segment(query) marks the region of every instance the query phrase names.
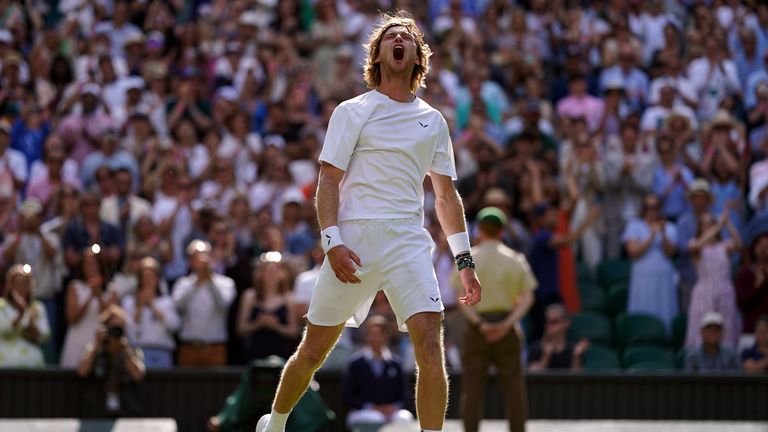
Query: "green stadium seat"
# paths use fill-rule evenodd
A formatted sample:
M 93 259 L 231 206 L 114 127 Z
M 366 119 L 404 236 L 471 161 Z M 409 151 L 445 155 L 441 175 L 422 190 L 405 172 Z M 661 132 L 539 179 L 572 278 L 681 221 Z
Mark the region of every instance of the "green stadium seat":
M 664 363 L 654 362 L 650 361 L 648 362 L 644 362 L 638 363 L 627 369 L 627 372 L 631 374 L 646 374 L 650 372 L 659 371 L 668 371 L 672 369 L 668 364 Z
M 619 357 L 617 352 L 611 348 L 595 344 L 590 344 L 589 348 L 584 353 L 582 357 L 582 362 L 583 368 L 588 370 L 611 369 L 619 369 L 620 367 Z
M 636 345 L 649 344 L 663 346 L 667 346 L 668 338 L 664 324 L 657 318 L 653 316 L 645 314 L 629 314 L 618 317 L 616 321 L 616 331 L 618 341 L 622 347 L 626 347 Z
M 583 262 L 577 262 L 577 278 L 579 282 L 584 281 L 595 281 L 591 271 L 589 269 Z
M 603 313 L 608 312 L 608 298 L 604 290 L 600 286 L 593 282 L 579 283 L 579 290 L 582 309 L 588 311 L 595 311 Z
M 685 365 L 685 359 L 687 355 L 688 351 L 684 348 L 679 348 L 675 354 L 675 367 L 678 369 L 683 369 Z
M 569 338 L 573 341 L 577 341 L 583 338 L 590 340 L 590 342 L 602 344 L 611 346 L 613 340 L 611 322 L 607 317 L 601 314 L 593 312 L 584 312 L 574 315 L 571 319 L 571 324 L 569 332 Z
M 608 291 L 608 301 L 609 311 L 612 316 L 618 316 L 621 314 L 626 314 L 627 310 L 628 294 L 628 284 L 624 282 L 620 282 L 611 286 Z
M 683 314 L 679 314 L 672 320 L 672 341 L 674 348 L 678 349 L 683 347 L 686 338 L 687 330 L 687 315 Z
M 634 346 L 626 349 L 623 354 L 622 359 L 622 363 L 625 368 L 632 368 L 645 363 L 654 363 L 664 365 L 666 369 L 675 369 L 675 361 L 673 352 L 669 350 L 655 346 L 647 345 L 649 346 Z
M 617 283 L 629 280 L 631 265 L 628 260 L 605 260 L 600 263 L 597 268 L 597 279 L 603 287 L 609 287 Z

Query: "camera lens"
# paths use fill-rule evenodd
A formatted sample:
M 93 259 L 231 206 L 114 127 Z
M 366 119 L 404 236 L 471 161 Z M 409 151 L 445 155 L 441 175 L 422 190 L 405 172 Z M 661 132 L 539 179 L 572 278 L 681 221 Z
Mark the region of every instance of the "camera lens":
M 118 339 L 123 337 L 124 333 L 124 331 L 123 327 L 119 326 L 110 326 L 108 329 L 108 336 L 112 338 Z

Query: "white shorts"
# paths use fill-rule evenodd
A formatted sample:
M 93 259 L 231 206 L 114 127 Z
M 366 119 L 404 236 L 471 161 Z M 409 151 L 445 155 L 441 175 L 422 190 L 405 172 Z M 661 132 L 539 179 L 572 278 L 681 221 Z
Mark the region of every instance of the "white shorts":
M 405 322 L 413 315 L 420 312 L 443 312 L 443 306 L 432 260 L 434 245 L 430 234 L 423 228 L 421 218 L 405 219 L 378 219 L 343 221 L 338 225 L 344 244 L 360 257 L 362 264 L 357 274 L 361 284 L 345 284 L 338 280 L 328 261 L 323 262 L 311 299 L 307 319 L 311 324 L 323 326 L 335 326 L 346 322 L 346 326 L 359 327 L 367 316 L 375 296 L 380 289 L 384 291 L 395 314 L 401 331 L 408 331 Z

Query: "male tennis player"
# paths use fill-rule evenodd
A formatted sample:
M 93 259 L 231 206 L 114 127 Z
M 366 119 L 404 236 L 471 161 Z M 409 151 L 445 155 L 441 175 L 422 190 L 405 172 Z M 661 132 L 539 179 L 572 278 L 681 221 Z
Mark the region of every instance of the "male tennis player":
M 423 226 L 423 181 L 429 173 L 435 191 L 437 216 L 451 246 L 466 294 L 460 302 L 474 306 L 481 298 L 481 287 L 475 274 L 464 217 L 463 204 L 453 185 L 456 176 L 452 146 L 447 125 L 442 115 L 414 94 L 423 85 L 431 52 L 415 22 L 407 13 L 400 12 L 393 16 L 385 15 L 383 22 L 370 36 L 364 76 L 370 91 L 340 104 L 332 114 L 320 158 L 321 165 L 316 200 L 322 243 L 327 255 L 310 302 L 307 328 L 300 346 L 284 368 L 271 413 L 259 419 L 256 432 L 283 432 L 289 414 L 340 335 L 345 324 L 359 326 L 365 318 L 377 291 L 384 290 L 401 327 L 410 333 L 417 363 L 416 408 L 422 430 L 427 432 L 442 431 L 447 403 L 447 381 L 444 363 L 441 320 L 443 307 L 432 263 L 433 241 Z

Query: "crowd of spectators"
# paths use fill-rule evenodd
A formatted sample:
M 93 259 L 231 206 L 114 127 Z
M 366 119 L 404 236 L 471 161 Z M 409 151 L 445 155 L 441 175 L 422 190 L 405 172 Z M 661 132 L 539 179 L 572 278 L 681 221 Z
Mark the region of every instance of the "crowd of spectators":
M 722 344 L 731 350 L 746 348 L 742 363 L 747 370 L 766 370 L 768 287 L 768 5 L 759 1 L 631 0 L 576 1 L 436 0 L 145 0 L 0 0 L 0 173 L 0 266 L 7 270 L 0 307 L 0 366 L 56 364 L 89 372 L 112 315 L 119 316 L 126 329 L 112 342 L 117 353 L 135 353 L 122 342 L 142 348 L 143 354 L 124 357 L 135 379 L 142 373 L 133 362 L 145 362 L 147 367 L 237 365 L 271 354 L 288 355 L 295 346 L 322 253 L 316 248 L 318 229 L 313 204 L 318 156 L 330 114 L 339 102 L 366 91 L 360 71 L 366 54 L 362 47 L 382 10 L 406 9 L 415 16 L 434 52 L 426 86 L 418 95 L 442 112 L 451 129 L 462 195 L 473 236 L 475 215 L 483 206 L 497 206 L 509 216 L 503 241 L 527 257 L 539 283 L 526 329 L 533 348 L 532 368 L 563 363 L 563 349 L 582 354 L 586 345 L 567 345 L 564 323 L 581 309 L 577 273 L 594 274 L 605 260 L 632 260 L 627 312 L 655 315 L 669 330 L 676 315 L 689 314 L 687 343 L 691 350 L 718 338 L 702 329 L 720 325 Z M 434 198 L 427 180 L 425 224 L 436 242 L 435 266 L 448 313 L 457 306 L 450 280 L 453 265 L 434 213 Z M 447 322 L 448 362 L 458 371 L 457 336 L 461 322 Z M 412 356 L 406 336 L 394 332 L 392 350 L 407 359 Z M 362 338 L 353 332 L 345 335 L 338 349 L 349 349 Z M 382 295 L 374 302 L 373 313 L 392 316 Z

